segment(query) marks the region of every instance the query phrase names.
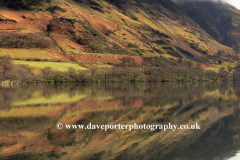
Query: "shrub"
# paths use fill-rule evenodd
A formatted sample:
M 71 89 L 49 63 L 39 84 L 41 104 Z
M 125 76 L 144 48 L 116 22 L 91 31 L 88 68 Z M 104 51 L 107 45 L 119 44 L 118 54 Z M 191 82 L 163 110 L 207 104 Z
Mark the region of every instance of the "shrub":
M 114 31 L 110 29 L 109 28 L 106 32 L 107 37 L 108 36 L 112 36 L 110 35 L 113 34 L 115 35 Z
M 33 33 L 29 33 L 26 35 L 25 35 L 15 32 L 2 31 L 1 33 L 0 31 L 0 47 L 3 48 L 50 48 L 50 40 L 49 40 L 42 35 L 41 34 Z
M 218 64 L 222 65 L 220 64 L 222 64 L 222 60 L 218 60 Z
M 15 66 L 12 70 L 8 77 L 11 81 L 20 82 L 27 82 L 31 81 L 32 77 L 31 73 L 30 75 L 31 71 L 28 69 L 23 67 L 19 67 Z

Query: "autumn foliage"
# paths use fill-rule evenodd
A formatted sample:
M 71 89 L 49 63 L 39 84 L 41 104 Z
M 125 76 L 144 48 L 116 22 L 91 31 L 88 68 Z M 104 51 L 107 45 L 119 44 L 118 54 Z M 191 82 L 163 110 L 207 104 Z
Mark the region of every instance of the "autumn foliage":
M 42 35 L 40 34 L 34 33 L 30 33 L 26 34 L 26 35 L 15 32 L 2 31 L 1 33 L 0 31 L 0 48 L 50 48 L 51 43 L 50 40 L 49 40 Z

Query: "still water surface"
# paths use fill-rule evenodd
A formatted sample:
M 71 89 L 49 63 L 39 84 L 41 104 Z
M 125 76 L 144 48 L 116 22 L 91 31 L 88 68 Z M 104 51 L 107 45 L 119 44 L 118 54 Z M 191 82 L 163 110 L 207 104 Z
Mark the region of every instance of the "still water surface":
M 0 87 L 0 159 L 7 160 L 53 160 L 57 159 L 64 160 L 132 160 L 136 159 L 141 160 L 150 160 L 154 159 L 159 160 L 240 160 L 240 83 L 187 83 L 130 83 L 70 85 L 22 85 L 6 87 Z M 95 124 L 149 124 L 200 124 L 201 130 L 157 130 L 153 131 L 149 130 L 133 130 L 131 131 L 118 129 L 105 131 L 100 129 L 93 130 L 71 129 L 57 129 L 55 125 L 59 122 L 66 124 L 82 124 L 86 125 L 90 123 Z

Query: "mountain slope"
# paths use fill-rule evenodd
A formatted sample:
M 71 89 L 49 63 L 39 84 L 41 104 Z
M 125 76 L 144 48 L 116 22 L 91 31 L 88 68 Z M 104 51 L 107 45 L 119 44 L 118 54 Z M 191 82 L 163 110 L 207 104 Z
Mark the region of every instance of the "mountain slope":
M 228 56 L 232 56 L 233 51 L 232 48 L 225 46 L 213 39 L 217 37 L 221 40 L 224 37 L 221 29 L 215 22 L 213 26 L 215 36 L 211 37 L 211 33 L 207 33 L 200 25 L 193 20 L 177 5 L 171 1 L 163 0 L 132 0 L 122 1 L 108 0 L 104 1 L 90 0 L 45 0 L 27 1 L 19 0 L 17 1 L 4 1 L 0 10 L 0 30 L 7 30 L 10 32 L 16 32 L 26 36 L 30 33 L 38 34 L 36 41 L 42 36 L 49 41 L 50 47 L 46 48 L 22 47 L 17 49 L 7 46 L 4 42 L 0 50 L 0 55 L 10 55 L 13 59 L 27 60 L 70 61 L 74 62 L 99 64 L 103 63 L 113 65 L 131 64 L 136 65 L 146 64 L 152 66 L 161 66 L 166 67 L 176 65 L 183 60 L 184 64 L 191 62 L 196 66 L 209 67 L 214 70 L 218 70 L 222 67 L 226 68 L 230 65 L 233 67 L 238 64 L 230 58 L 223 58 Z M 22 44 L 29 44 L 29 40 L 25 38 L 22 40 L 17 40 L 13 43 Z M 217 57 L 218 51 L 224 51 L 222 57 Z M 38 57 L 40 51 L 43 58 Z M 26 55 L 26 49 L 31 51 Z M 220 60 L 228 63 L 218 63 Z M 199 65 L 196 63 L 202 63 L 205 65 Z M 205 17 L 209 17 L 206 13 Z M 195 16 L 200 17 L 200 15 Z
M 189 1 L 181 3 L 180 4 L 181 6 L 190 17 L 194 20 L 213 37 L 220 42 L 226 45 L 233 47 L 237 50 L 238 50 L 239 46 L 238 39 L 239 39 L 237 35 L 239 34 L 239 24 L 238 26 L 240 15 L 240 11 L 234 7 L 226 3 L 221 2 L 199 1 Z

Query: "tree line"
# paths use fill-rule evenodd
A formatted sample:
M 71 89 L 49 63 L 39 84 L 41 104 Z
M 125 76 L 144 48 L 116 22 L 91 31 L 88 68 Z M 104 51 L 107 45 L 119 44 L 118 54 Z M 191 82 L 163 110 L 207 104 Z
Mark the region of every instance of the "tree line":
M 227 72 L 224 68 L 220 69 L 219 74 L 212 71 L 205 71 L 197 65 L 195 66 L 191 63 L 178 63 L 174 65 L 169 63 L 162 62 L 159 66 L 143 65 L 137 65 L 139 66 L 129 65 L 115 66 L 109 69 L 91 69 L 84 71 L 80 71 L 70 67 L 67 72 L 56 71 L 51 69 L 50 67 L 43 68 L 41 74 L 34 74 L 29 66 L 21 66 L 15 65 L 11 63 L 11 58 L 7 56 L 2 56 L 4 57 L 0 57 L 0 81 L 9 80 L 11 84 L 11 82 L 16 83 L 20 82 L 21 83 L 57 83 L 74 82 L 79 83 L 102 82 L 160 82 L 183 81 L 217 81 L 236 80 L 240 80 L 240 74 L 238 74 L 238 67 L 233 73 Z
M 1 31 L 0 34 L 0 48 L 50 48 L 51 44 L 51 41 L 43 36 L 43 35 L 36 33 L 27 33 L 26 35 L 15 32 Z

